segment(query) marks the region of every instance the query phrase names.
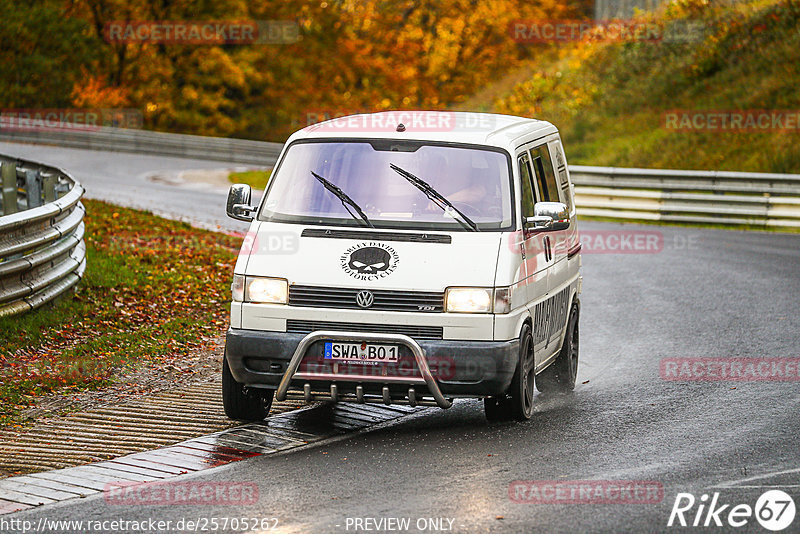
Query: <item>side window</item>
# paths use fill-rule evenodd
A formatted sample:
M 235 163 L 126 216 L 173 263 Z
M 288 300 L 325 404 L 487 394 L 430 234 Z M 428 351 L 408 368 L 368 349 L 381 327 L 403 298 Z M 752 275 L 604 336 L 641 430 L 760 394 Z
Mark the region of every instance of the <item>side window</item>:
M 551 143 L 550 146 L 555 154 L 555 160 L 558 177 L 561 188 L 563 201 L 571 213 L 572 210 L 571 193 L 567 174 L 566 165 L 562 150 L 563 150 L 560 142 L 556 141 Z
M 527 152 L 519 156 L 518 161 L 521 181 L 522 201 L 522 213 L 523 217 L 530 217 L 534 216 L 534 199 L 532 175 L 529 158 Z
M 531 150 L 531 154 L 533 158 L 533 166 L 535 173 L 540 195 L 543 201 L 560 202 L 559 189 L 549 152 L 546 144 Z

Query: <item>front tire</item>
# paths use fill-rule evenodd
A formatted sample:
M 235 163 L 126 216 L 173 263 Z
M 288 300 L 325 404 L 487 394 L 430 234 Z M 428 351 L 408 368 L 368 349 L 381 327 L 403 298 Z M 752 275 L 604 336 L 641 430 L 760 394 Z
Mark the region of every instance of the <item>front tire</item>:
M 503 396 L 484 398 L 485 416 L 490 422 L 512 420 L 525 421 L 530 419 L 533 413 L 534 389 L 534 359 L 533 344 L 530 325 L 525 324 L 520 335 L 519 356 L 518 365 L 507 394 Z
M 251 422 L 263 420 L 267 415 L 273 401 L 274 392 L 270 390 L 255 391 L 246 389 L 244 385 L 235 380 L 230 370 L 226 356 L 223 361 L 222 380 L 222 391 L 223 405 L 226 416 L 235 420 Z
M 555 361 L 537 376 L 537 388 L 544 393 L 567 393 L 573 390 L 576 383 L 579 352 L 579 308 L 576 302 L 571 309 L 564 341 L 560 352 Z

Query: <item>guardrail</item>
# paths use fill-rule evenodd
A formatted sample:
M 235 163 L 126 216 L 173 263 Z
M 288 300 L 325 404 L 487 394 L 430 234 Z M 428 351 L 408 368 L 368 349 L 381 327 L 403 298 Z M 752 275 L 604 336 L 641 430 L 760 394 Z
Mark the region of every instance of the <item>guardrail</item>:
M 80 201 L 84 188 L 68 174 L 59 169 L 29 161 L 0 155 L 0 180 L 2 187 L 0 210 L 0 317 L 24 312 L 38 307 L 52 300 L 76 285 L 83 275 L 86 265 L 86 248 L 83 240 L 84 230 L 83 216 L 85 211 Z
M 272 143 L 249 140 L 166 133 L 143 130 L 107 127 L 91 127 L 77 125 L 73 128 L 32 129 L 18 128 L 0 128 L 0 139 L 12 142 L 24 142 L 94 150 L 105 150 L 189 158 L 264 166 L 274 165 L 283 145 L 279 143 Z
M 771 227 L 800 227 L 800 175 L 714 171 L 693 171 L 577 166 L 570 165 L 570 173 L 575 192 L 575 200 L 580 215 L 625 220 L 645 220 L 680 223 L 739 225 Z

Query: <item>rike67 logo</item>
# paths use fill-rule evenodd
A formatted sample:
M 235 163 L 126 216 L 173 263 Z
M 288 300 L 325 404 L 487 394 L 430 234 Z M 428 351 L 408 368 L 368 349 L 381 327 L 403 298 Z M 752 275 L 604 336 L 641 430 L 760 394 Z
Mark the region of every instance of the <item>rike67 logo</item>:
M 720 493 L 716 492 L 711 496 L 704 494 L 697 500 L 692 493 L 678 493 L 671 511 L 667 526 L 698 527 L 729 527 L 738 528 L 749 524 L 753 518 L 765 529 L 776 532 L 784 530 L 793 523 L 796 513 L 795 503 L 791 496 L 780 490 L 768 490 L 759 497 L 753 507 L 748 504 L 739 504 L 721 503 L 720 498 Z

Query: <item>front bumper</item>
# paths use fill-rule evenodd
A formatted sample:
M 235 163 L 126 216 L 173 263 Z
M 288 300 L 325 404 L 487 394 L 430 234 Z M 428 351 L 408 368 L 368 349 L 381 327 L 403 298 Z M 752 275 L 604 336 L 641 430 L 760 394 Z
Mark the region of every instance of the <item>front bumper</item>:
M 412 351 L 401 344 L 401 354 L 405 353 L 407 362 L 411 362 L 400 375 L 387 378 L 377 375 L 366 378 L 356 378 L 344 374 L 334 380 L 329 376 L 319 380 L 310 380 L 307 375 L 299 379 L 292 374 L 289 388 L 301 390 L 307 382 L 313 382 L 315 388 L 328 390 L 330 384 L 335 383 L 344 391 L 349 387 L 355 388 L 360 385 L 369 392 L 379 391 L 386 395 L 384 386 L 391 388 L 391 396 L 396 399 L 399 394 L 404 396 L 409 387 L 415 387 L 420 395 L 436 397 L 436 387 L 445 397 L 480 397 L 504 394 L 507 390 L 515 371 L 518 359 L 518 340 L 503 341 L 419 340 L 414 342 L 419 347 L 435 383 L 435 389 L 424 383 L 424 373 L 415 363 Z M 230 328 L 227 334 L 226 355 L 232 374 L 236 381 L 251 387 L 277 389 L 289 369 L 292 357 L 306 335 L 290 333 Z M 308 343 L 308 348 L 302 356 L 314 360 L 321 352 L 321 341 Z M 379 342 L 375 334 L 364 334 L 365 341 Z M 390 338 L 383 343 L 400 343 Z

